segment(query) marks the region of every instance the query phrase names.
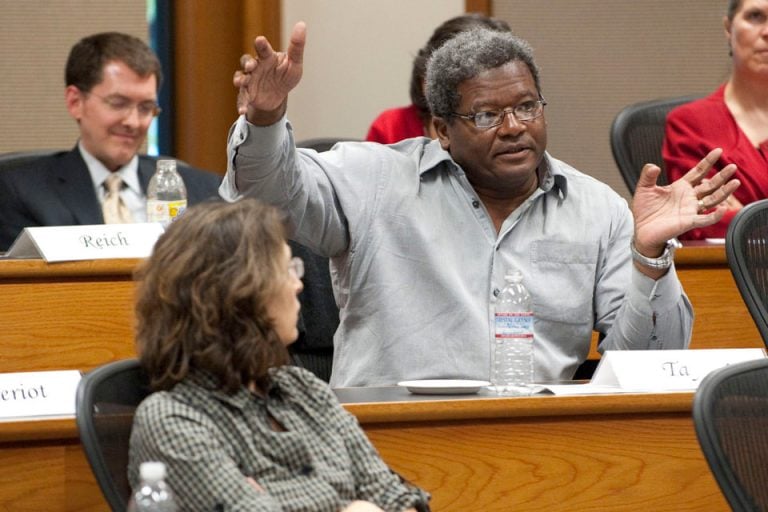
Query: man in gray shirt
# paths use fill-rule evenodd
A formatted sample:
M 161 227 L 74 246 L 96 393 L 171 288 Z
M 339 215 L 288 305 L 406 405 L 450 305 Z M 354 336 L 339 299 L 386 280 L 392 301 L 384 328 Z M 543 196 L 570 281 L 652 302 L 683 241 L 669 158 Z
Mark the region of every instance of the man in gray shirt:
M 631 207 L 610 188 L 546 153 L 546 124 L 538 71 L 528 43 L 510 34 L 477 29 L 455 37 L 434 53 L 428 65 L 427 95 L 439 139 L 415 138 L 390 146 L 367 143 L 342 143 L 326 154 L 295 148 L 291 126 L 285 117 L 288 93 L 300 80 L 306 30 L 303 23 L 295 25 L 287 53 L 275 52 L 263 36 L 255 40 L 256 57 L 244 56 L 233 83 L 240 89 L 241 116 L 232 128 L 228 142 L 229 168 L 219 193 L 228 201 L 251 195 L 285 208 L 296 226 L 295 240 L 330 258 L 341 323 L 336 334 L 332 386 L 392 385 L 403 379 L 452 378 L 489 379 L 493 304 L 508 269 L 520 269 L 532 297 L 535 320 L 535 380 L 569 379 L 588 355 L 592 330 L 600 332 L 600 350 L 686 348 L 689 342 L 693 313 L 671 263 L 672 239 L 693 227 L 713 224 L 725 213 L 723 202 L 740 183 L 730 179 L 735 168 L 729 165 L 709 180 L 703 180 L 721 153 L 716 149 L 684 178 L 666 187 L 656 186 L 659 167 L 645 166 Z

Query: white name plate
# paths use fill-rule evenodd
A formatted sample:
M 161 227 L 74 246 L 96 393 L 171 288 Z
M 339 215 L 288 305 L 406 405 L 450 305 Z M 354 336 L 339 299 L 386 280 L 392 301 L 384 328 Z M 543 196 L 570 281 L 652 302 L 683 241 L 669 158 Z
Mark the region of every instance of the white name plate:
M 625 391 L 677 391 L 696 390 L 700 382 L 707 374 L 716 369 L 732 364 L 766 357 L 765 349 L 700 349 L 678 350 L 641 350 L 607 351 L 603 354 L 590 384 L 597 386 L 608 386 L 617 387 Z
M 49 262 L 120 258 L 145 258 L 149 256 L 155 243 L 164 230 L 160 223 L 135 223 L 131 224 L 111 224 L 68 226 L 30 227 L 24 229 L 14 242 L 4 257 L 10 259 L 42 258 Z
M 73 416 L 75 412 L 75 400 L 77 387 L 81 378 L 80 372 L 76 370 L 60 371 L 29 372 L 0 374 L 0 419 L 49 416 Z

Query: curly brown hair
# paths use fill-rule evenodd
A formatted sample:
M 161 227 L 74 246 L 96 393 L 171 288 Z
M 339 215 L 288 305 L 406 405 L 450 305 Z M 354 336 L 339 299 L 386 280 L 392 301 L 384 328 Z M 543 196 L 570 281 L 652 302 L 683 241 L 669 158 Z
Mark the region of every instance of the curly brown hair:
M 222 390 L 230 394 L 252 383 L 265 391 L 269 382 L 268 369 L 286 364 L 289 359 L 287 350 L 274 331 L 266 309 L 280 281 L 288 272 L 281 258 L 285 247 L 286 229 L 285 217 L 274 208 L 252 199 L 245 199 L 234 203 L 216 202 L 201 203 L 190 208 L 170 226 L 158 240 L 150 257 L 137 269 L 136 340 L 140 361 L 147 372 L 153 389 L 169 389 L 182 380 L 193 370 L 202 370 L 217 378 Z

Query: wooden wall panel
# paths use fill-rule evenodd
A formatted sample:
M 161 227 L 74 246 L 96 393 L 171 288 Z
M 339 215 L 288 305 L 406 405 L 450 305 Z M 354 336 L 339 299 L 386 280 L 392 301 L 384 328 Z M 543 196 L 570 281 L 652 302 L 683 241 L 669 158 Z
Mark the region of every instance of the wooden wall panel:
M 225 141 L 228 130 L 236 115 L 236 92 L 230 80 L 238 65 L 239 58 L 255 35 L 262 33 L 279 37 L 280 23 L 279 0 L 229 0 L 225 2 L 212 2 L 205 0 L 176 0 L 173 13 L 175 37 L 174 63 L 174 104 L 176 155 L 191 164 L 223 174 L 226 169 Z

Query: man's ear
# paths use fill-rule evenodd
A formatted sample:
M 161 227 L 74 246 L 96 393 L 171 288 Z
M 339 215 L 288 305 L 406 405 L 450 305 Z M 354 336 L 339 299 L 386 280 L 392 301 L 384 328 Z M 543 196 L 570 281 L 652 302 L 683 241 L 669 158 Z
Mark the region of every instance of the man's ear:
M 82 116 L 83 103 L 86 95 L 73 85 L 68 85 L 65 90 L 65 101 L 67 110 L 71 116 L 78 122 Z
M 450 147 L 450 138 L 448 130 L 448 124 L 444 118 L 433 116 L 432 121 L 434 130 L 441 145 L 444 150 L 448 151 Z

